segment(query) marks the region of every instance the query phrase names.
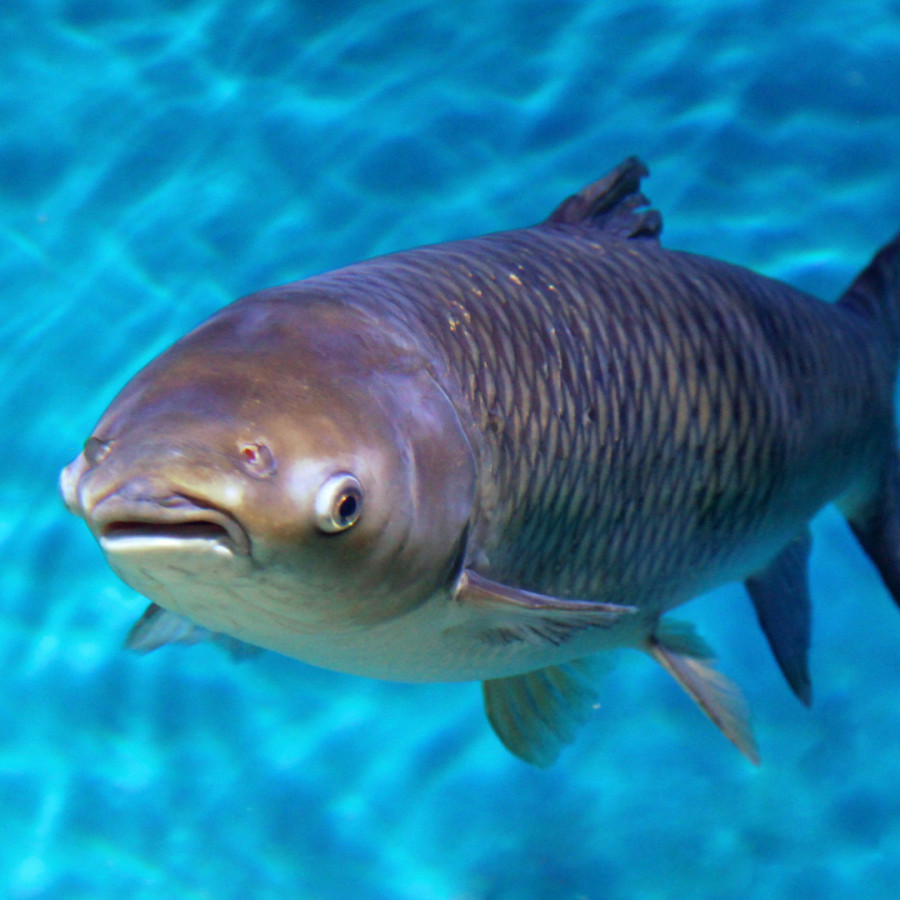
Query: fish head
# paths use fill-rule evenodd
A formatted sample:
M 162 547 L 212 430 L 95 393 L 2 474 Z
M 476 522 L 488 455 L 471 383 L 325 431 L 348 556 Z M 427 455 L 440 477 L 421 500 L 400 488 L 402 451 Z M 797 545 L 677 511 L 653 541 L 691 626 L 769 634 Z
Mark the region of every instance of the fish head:
M 161 354 L 128 383 L 101 418 L 78 457 L 61 472 L 60 489 L 68 509 L 85 520 L 118 576 L 157 604 L 206 627 L 264 647 L 289 652 L 297 635 L 347 631 L 397 618 L 442 592 L 459 568 L 474 496 L 474 457 L 453 405 L 429 370 L 428 361 L 402 333 L 326 297 L 299 299 L 267 291 L 231 305 Z

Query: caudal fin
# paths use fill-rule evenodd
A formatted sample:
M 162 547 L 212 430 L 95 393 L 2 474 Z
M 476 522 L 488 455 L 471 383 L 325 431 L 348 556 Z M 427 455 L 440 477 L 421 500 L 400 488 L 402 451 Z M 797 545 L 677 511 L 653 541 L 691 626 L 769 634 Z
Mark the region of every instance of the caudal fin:
M 862 547 L 876 566 L 895 602 L 900 606 L 900 455 L 897 450 L 895 429 L 895 446 L 885 448 L 885 457 L 868 498 L 850 510 L 845 510 L 850 526 Z M 855 280 L 840 301 L 840 305 L 876 322 L 890 343 L 895 371 L 900 350 L 900 233 L 876 254 L 872 261 Z
M 900 461 L 894 449 L 888 456 L 880 482 L 870 501 L 857 511 L 848 516 L 848 521 L 854 534 L 865 552 L 876 566 L 885 585 L 896 604 L 900 607 Z
M 884 334 L 888 336 L 896 354 L 900 344 L 900 232 L 878 252 L 867 267 L 859 274 L 840 300 L 840 304 L 878 322 Z

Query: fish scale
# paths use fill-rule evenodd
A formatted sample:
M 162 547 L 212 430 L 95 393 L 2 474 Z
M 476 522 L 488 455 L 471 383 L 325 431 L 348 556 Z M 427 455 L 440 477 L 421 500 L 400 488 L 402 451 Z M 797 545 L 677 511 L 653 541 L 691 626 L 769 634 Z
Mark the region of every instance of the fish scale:
M 771 347 L 758 341 L 759 332 L 797 328 L 793 322 L 769 320 L 772 299 L 764 291 L 749 304 L 730 303 L 728 315 L 707 298 L 736 298 L 743 288 L 726 272 L 695 270 L 687 256 L 687 273 L 648 264 L 653 251 L 608 243 L 600 251 L 588 237 L 555 226 L 480 240 L 475 265 L 467 242 L 416 251 L 416 266 L 408 265 L 402 254 L 353 267 L 350 277 L 358 289 L 360 278 L 388 266 L 399 289 L 388 298 L 400 320 L 422 319 L 451 376 L 499 474 L 493 542 L 483 548 L 490 562 L 489 575 L 544 592 L 599 598 L 613 585 L 619 598 L 647 580 L 649 591 L 685 577 L 678 560 L 694 549 L 698 531 L 727 529 L 731 538 L 752 532 L 782 478 L 785 411 L 778 392 L 747 391 L 746 383 L 775 384 L 782 374 L 775 370 Z M 688 555 L 695 569 L 718 549 L 712 545 Z M 465 306 L 466 320 L 447 325 L 446 314 L 457 315 L 456 302 Z M 562 256 L 577 263 L 548 271 L 548 261 Z M 592 341 L 564 341 L 572 332 L 591 335 Z M 649 529 L 646 516 L 660 516 L 662 524 Z M 324 281 L 342 283 L 347 276 L 336 272 Z M 684 515 L 694 498 L 700 514 Z M 491 428 L 487 419 L 500 416 L 503 426 Z M 577 535 L 579 551 L 565 552 Z M 470 286 L 459 301 L 459 281 Z M 692 499 L 695 482 L 702 483 L 701 494 Z M 603 410 L 592 423 L 587 410 Z M 723 496 L 730 487 L 735 498 L 726 503 Z M 808 366 L 822 366 L 814 352 Z M 706 376 L 699 373 L 697 361 L 704 360 Z M 670 540 L 680 528 L 685 538 Z M 805 316 L 813 326 L 817 312 Z

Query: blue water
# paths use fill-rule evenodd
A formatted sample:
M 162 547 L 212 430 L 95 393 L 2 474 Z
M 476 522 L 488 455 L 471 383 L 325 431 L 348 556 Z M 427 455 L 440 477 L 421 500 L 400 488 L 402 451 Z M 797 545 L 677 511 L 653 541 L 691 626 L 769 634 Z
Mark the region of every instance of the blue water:
M 647 190 L 666 218 L 665 243 L 734 260 L 832 298 L 900 224 L 900 4 L 896 0 L 577 2 L 542 0 L 254 1 L 4 0 L 0 14 L 0 432 L 3 442 L 0 471 L 0 896 L 25 898 L 383 898 L 403 900 L 630 900 L 634 898 L 894 898 L 900 874 L 900 617 L 836 513 L 819 516 L 813 560 L 815 706 L 805 711 L 785 688 L 740 589 L 729 587 L 685 607 L 751 700 L 764 763 L 758 770 L 739 756 L 658 668 L 638 654 L 624 654 L 602 684 L 602 707 L 553 770 L 534 771 L 504 752 L 485 723 L 477 685 L 396 686 L 325 672 L 271 654 L 237 665 L 211 647 L 165 650 L 142 659 L 119 648 L 144 602 L 113 576 L 83 524 L 66 515 L 56 495 L 55 479 L 123 380 L 188 328 L 237 295 L 393 249 L 535 222 L 567 194 L 634 152 L 652 166 Z

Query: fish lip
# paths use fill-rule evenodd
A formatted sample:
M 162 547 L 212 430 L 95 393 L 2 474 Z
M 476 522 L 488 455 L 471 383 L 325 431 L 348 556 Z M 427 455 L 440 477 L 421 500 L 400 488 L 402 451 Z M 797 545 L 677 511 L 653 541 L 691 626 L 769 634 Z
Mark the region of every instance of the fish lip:
M 178 494 L 162 498 L 136 500 L 110 496 L 98 503 L 88 516 L 89 525 L 104 549 L 114 549 L 122 543 L 139 539 L 145 544 L 154 540 L 202 541 L 213 542 L 240 556 L 250 556 L 252 547 L 249 535 L 236 519 L 226 511 Z

